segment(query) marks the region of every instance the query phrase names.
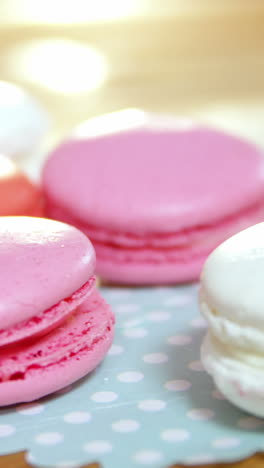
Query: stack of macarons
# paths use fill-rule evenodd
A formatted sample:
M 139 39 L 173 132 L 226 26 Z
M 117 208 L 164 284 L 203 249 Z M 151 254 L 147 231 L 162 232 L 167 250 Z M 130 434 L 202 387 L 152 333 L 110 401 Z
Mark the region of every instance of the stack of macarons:
M 94 275 L 95 261 L 94 249 L 86 236 L 73 227 L 51 220 L 28 217 L 0 217 L 0 346 L 0 406 L 21 402 L 31 401 L 58 390 L 82 377 L 95 368 L 103 358 L 110 346 L 113 338 L 113 316 L 109 307 L 102 298 L 96 288 Z
M 210 255 L 205 264 L 202 275 L 201 281 L 200 304 L 201 310 L 208 323 L 208 331 L 202 346 L 201 358 L 205 368 L 212 376 L 216 385 L 225 396 L 229 400 L 237 406 L 259 417 L 264 417 L 264 396 L 263 377 L 264 355 L 264 315 L 263 311 L 264 297 L 263 279 L 264 265 L 264 223 L 260 223 L 235 235 L 223 243 Z

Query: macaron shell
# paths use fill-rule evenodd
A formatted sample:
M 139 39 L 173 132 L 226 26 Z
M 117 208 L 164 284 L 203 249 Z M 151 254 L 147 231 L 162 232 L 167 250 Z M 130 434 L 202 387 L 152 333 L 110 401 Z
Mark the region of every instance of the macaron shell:
M 39 189 L 16 167 L 14 163 L 4 156 L 0 155 L 0 216 L 44 216 L 44 199 Z
M 110 252 L 117 247 L 115 255 L 122 257 L 128 256 L 130 251 L 130 257 L 139 256 L 145 256 L 149 250 L 151 253 L 151 257 L 155 262 L 155 252 L 158 256 L 161 251 L 165 256 L 168 249 L 168 255 L 175 249 L 175 255 L 180 256 L 184 251 L 189 249 L 200 250 L 209 248 L 218 244 L 232 235 L 253 224 L 256 224 L 256 220 L 262 220 L 264 217 L 264 202 L 261 200 L 255 204 L 240 211 L 238 211 L 232 216 L 228 216 L 217 222 L 207 224 L 203 226 L 193 226 L 186 229 L 173 232 L 154 233 L 136 233 L 100 228 L 76 218 L 68 211 L 57 206 L 53 203 L 47 203 L 47 209 L 53 219 L 58 219 L 73 225 L 86 234 L 88 238 L 93 240 L 93 244 L 96 248 Z
M 82 305 L 77 315 L 58 330 L 54 331 L 34 344 L 14 348 L 1 354 L 1 372 L 2 376 L 9 373 L 11 380 L 6 379 L 0 383 L 0 406 L 31 401 L 54 392 L 78 380 L 96 367 L 106 354 L 113 340 L 113 325 L 114 319 L 109 307 L 96 290 L 90 298 Z M 14 352 L 16 357 L 15 361 L 11 358 Z
M 201 352 L 201 360 L 207 372 L 212 376 L 217 387 L 226 398 L 236 406 L 246 411 L 259 417 L 264 417 L 264 405 L 263 376 L 263 365 L 259 367 L 248 365 L 244 362 L 239 360 L 224 352 L 215 345 L 209 332 L 202 343 Z
M 259 223 L 231 237 L 217 248 L 206 261 L 202 274 L 202 284 L 204 301 L 221 316 L 229 319 L 244 327 L 248 326 L 263 329 L 264 325 L 263 305 L 264 301 L 263 273 L 264 269 L 264 223 Z
M 114 260 L 108 261 L 97 259 L 96 271 L 100 276 L 103 283 L 117 284 L 144 285 L 165 285 L 179 283 L 187 281 L 195 281 L 198 277 L 205 260 L 205 257 L 195 258 L 190 257 L 186 258 L 186 262 L 177 263 L 177 264 L 167 262 L 158 264 L 149 263 L 133 264 L 117 264 Z
M 215 383 L 217 387 L 220 391 L 226 398 L 228 400 L 236 406 L 243 410 L 260 418 L 264 418 L 264 395 L 260 395 L 258 396 L 249 394 L 247 395 L 241 393 L 238 388 L 236 388 L 233 384 L 228 381 L 219 378 L 215 378 Z
M 0 347 L 16 343 L 20 341 L 28 340 L 33 337 L 40 336 L 49 332 L 53 329 L 60 326 L 67 318 L 93 291 L 95 283 L 95 278 L 93 277 L 86 283 L 69 297 L 64 299 L 57 304 L 37 315 L 32 317 L 31 319 L 20 322 L 10 328 L 4 330 L 0 330 Z
M 0 217 L 0 275 L 1 279 L 0 286 L 0 329 L 6 329 L 18 323 L 33 317 L 55 305 L 65 298 L 69 297 L 93 276 L 95 265 L 95 256 L 93 247 L 86 236 L 73 227 L 59 222 L 40 218 L 14 217 Z
M 177 120 L 174 129 L 162 130 L 147 128 L 137 129 L 93 138 L 69 140 L 58 147 L 51 155 L 44 168 L 43 177 L 44 190 L 50 202 L 62 207 L 81 221 L 90 223 L 98 228 L 117 230 L 130 233 L 151 233 L 174 232 L 183 229 L 215 222 L 248 207 L 264 198 L 264 161 L 259 150 L 255 146 L 237 138 L 211 129 L 195 126 L 190 129 L 177 130 Z

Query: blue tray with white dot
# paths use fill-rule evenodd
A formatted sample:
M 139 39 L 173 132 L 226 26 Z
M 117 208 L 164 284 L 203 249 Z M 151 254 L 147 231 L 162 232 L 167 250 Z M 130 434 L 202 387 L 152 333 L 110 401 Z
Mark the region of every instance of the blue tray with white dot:
M 75 467 L 95 461 L 100 462 L 104 468 L 138 468 L 146 466 L 161 468 L 177 463 L 192 464 L 239 459 L 264 448 L 263 430 L 264 421 L 249 416 L 230 405 L 216 390 L 210 377 L 205 374 L 199 360 L 199 348 L 206 328 L 197 308 L 197 285 L 180 287 L 131 289 L 121 288 L 102 288 L 103 295 L 112 306 L 117 318 L 115 342 L 104 362 L 94 373 L 75 385 L 39 402 L 0 410 L 0 455 L 27 449 L 29 461 L 39 466 L 63 468 Z

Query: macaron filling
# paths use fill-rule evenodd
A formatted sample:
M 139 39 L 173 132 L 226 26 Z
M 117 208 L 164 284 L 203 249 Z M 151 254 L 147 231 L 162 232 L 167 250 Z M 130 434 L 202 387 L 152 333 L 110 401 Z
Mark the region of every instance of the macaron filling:
M 223 381 L 230 384 L 244 397 L 248 394 L 264 395 L 263 387 L 260 384 L 260 377 L 262 380 L 263 374 L 263 362 L 264 354 L 247 353 L 240 349 L 239 346 L 233 348 L 224 344 L 209 332 L 206 337 L 202 345 L 201 352 L 201 358 L 204 366 L 208 373 L 211 374 L 216 381 L 222 381 L 221 390 L 225 394 Z
M 223 316 L 220 312 L 212 308 L 203 298 L 200 302 L 200 308 L 203 315 L 207 321 L 212 334 L 223 343 L 227 345 L 233 345 L 233 343 L 239 343 L 241 348 L 250 352 L 254 349 L 259 353 L 264 355 L 264 347 L 263 336 L 264 330 L 252 324 L 246 323 L 242 324 L 237 320 Z
M 95 285 L 95 277 L 93 277 L 70 296 L 65 298 L 55 305 L 37 315 L 30 318 L 10 327 L 0 329 L 0 345 L 1 347 L 15 343 L 45 334 L 60 326 L 68 317 L 75 313 L 78 307 L 87 299 L 94 289 Z
M 262 382 L 263 378 L 263 365 L 259 361 L 256 366 L 255 360 L 256 356 L 250 354 L 250 361 L 253 359 L 253 362 L 243 361 L 242 356 L 235 350 L 231 354 L 218 340 L 213 337 L 211 333 L 208 333 L 202 345 L 201 352 L 201 359 L 205 368 L 209 374 L 211 374 L 217 387 L 226 398 L 235 405 L 248 412 L 259 417 L 264 417 L 263 402 L 264 395 Z M 258 357 L 263 360 L 263 355 Z
M 61 370 L 65 367 L 66 375 L 69 362 L 74 367 L 74 363 L 80 362 L 89 353 L 94 353 L 98 355 L 95 360 L 94 366 L 98 364 L 102 358 L 101 343 L 105 341 L 104 347 L 109 348 L 112 340 L 113 332 L 114 318 L 109 307 L 94 287 L 90 295 L 86 296 L 84 300 L 60 326 L 35 340 L 1 348 L 0 382 L 22 381 L 28 378 L 32 379 L 37 373 L 43 375 L 43 370 L 48 372 L 57 366 Z M 90 366 L 89 359 L 86 366 Z M 84 368 L 83 375 L 86 373 Z
M 115 263 L 157 264 L 183 262 L 188 261 L 190 256 L 194 259 L 202 259 L 219 244 L 228 237 L 251 224 L 263 220 L 264 210 L 263 200 L 259 200 L 240 211 L 207 225 L 194 226 L 190 228 L 181 229 L 177 232 L 143 233 L 122 232 L 103 228 L 91 225 L 75 217 L 67 210 L 48 201 L 48 211 L 52 217 L 69 222 L 74 225 L 86 234 L 91 240 L 96 250 L 98 261 L 111 261 Z

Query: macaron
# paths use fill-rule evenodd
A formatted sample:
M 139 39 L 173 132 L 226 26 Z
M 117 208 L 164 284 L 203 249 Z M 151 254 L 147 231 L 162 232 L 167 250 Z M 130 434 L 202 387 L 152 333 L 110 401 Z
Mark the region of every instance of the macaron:
M 257 416 L 264 417 L 264 315 L 263 311 L 264 297 L 263 277 L 264 267 L 264 223 L 260 223 L 233 236 L 218 247 L 209 257 L 204 266 L 201 279 L 200 306 L 202 313 L 208 322 L 208 333 L 202 345 L 201 356 L 204 367 L 213 378 L 216 385 L 226 398 L 238 407 Z
M 44 198 L 39 188 L 29 180 L 29 178 L 17 167 L 13 161 L 4 156 L 0 155 L 0 216 L 17 216 L 21 215 L 28 216 L 44 216 Z
M 0 406 L 32 401 L 61 389 L 89 373 L 100 363 L 112 343 L 113 335 L 114 318 L 109 306 L 105 302 L 96 288 L 94 275 L 95 261 L 94 250 L 88 238 L 74 227 L 56 221 L 38 218 L 22 217 L 0 217 L 0 224 Z
M 261 151 L 252 144 L 217 130 L 198 125 L 187 119 L 170 118 L 126 111 L 90 120 L 51 153 L 43 169 L 43 187 L 46 197 L 49 216 L 75 225 L 91 239 L 97 253 L 97 273 L 104 281 L 139 285 L 148 284 L 169 284 L 197 280 L 205 260 L 212 250 L 231 235 L 262 220 L 264 216 L 264 159 Z
M 15 157 L 27 155 L 36 150 L 46 134 L 49 127 L 49 118 L 47 113 L 37 101 L 34 97 L 18 86 L 4 81 L 0 81 L 0 152 L 10 157 Z

